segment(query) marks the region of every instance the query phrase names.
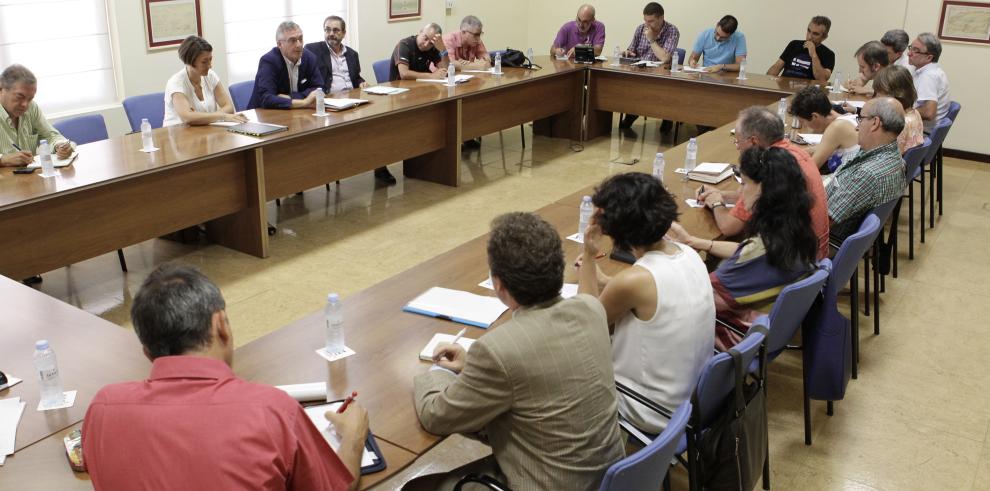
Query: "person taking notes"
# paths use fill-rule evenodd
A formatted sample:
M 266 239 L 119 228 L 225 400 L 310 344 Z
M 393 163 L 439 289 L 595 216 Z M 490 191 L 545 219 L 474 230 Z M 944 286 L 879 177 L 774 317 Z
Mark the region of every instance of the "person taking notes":
M 745 59 L 747 54 L 746 39 L 742 32 L 737 31 L 738 21 L 733 15 L 725 15 L 714 27 L 701 32 L 694 43 L 688 62 L 692 68 L 697 68 L 700 60 L 705 70 L 710 72 L 725 71 L 739 71 L 740 63 Z
M 60 159 L 70 157 L 76 145 L 67 139 L 48 122 L 40 108 L 33 100 L 37 91 L 37 79 L 31 71 L 22 65 L 12 64 L 0 74 L 0 167 L 23 167 L 33 162 L 34 155 L 41 140 L 47 140 L 53 153 Z
M 229 93 L 216 73 L 212 70 L 213 48 L 205 39 L 194 35 L 186 38 L 179 47 L 178 54 L 185 66 L 182 70 L 170 77 L 166 85 L 164 100 L 165 107 L 163 127 L 185 123 L 191 125 L 204 125 L 216 122 L 246 122 L 247 118 L 235 112 L 234 105 Z
M 575 20 L 565 23 L 558 32 L 550 48 L 551 56 L 574 58 L 574 47 L 580 44 L 592 45 L 596 56 L 600 55 L 604 46 L 605 38 L 605 25 L 595 18 L 596 13 L 594 7 L 588 4 L 584 4 L 579 9 Z

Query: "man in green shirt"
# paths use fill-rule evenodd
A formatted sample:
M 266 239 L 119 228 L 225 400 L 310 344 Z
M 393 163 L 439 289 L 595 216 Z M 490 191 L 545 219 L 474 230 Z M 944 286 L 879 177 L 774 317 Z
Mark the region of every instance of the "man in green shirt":
M 33 161 L 33 157 L 41 140 L 48 140 L 52 153 L 63 159 L 70 156 L 75 145 L 50 125 L 33 99 L 37 91 L 37 80 L 33 73 L 22 65 L 15 64 L 6 68 L 0 75 L 0 167 L 8 166 L 13 167 L 25 166 Z

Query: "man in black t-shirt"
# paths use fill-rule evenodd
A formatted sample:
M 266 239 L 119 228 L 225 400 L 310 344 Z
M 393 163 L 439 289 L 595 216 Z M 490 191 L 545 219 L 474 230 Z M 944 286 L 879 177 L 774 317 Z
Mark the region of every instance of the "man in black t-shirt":
M 835 62 L 835 53 L 821 43 L 827 39 L 831 24 L 830 18 L 823 16 L 814 16 L 808 26 L 805 40 L 795 40 L 790 42 L 778 59 L 766 73 L 772 76 L 783 76 L 809 79 L 827 83 L 831 75 Z
M 430 23 L 423 27 L 417 35 L 404 38 L 398 42 L 392 54 L 389 80 L 413 80 L 423 78 L 443 79 L 446 75 L 446 69 L 449 63 L 447 51 L 442 38 L 442 29 L 438 24 Z M 437 71 L 431 71 L 431 64 L 436 67 Z

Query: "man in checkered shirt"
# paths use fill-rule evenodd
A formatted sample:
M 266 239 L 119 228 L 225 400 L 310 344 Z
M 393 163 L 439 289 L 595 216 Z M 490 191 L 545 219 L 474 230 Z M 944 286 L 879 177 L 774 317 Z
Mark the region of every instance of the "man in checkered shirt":
M 669 64 L 676 50 L 679 40 L 679 32 L 676 26 L 665 21 L 663 7 L 658 2 L 650 2 L 644 7 L 643 14 L 644 23 L 636 28 L 631 43 L 623 55 L 629 57 L 637 57 L 643 60 L 654 61 L 660 61 L 665 65 Z M 620 123 L 620 127 L 624 129 L 629 128 L 638 117 L 637 115 L 627 114 Z M 661 126 L 661 131 L 669 131 L 672 123 L 665 120 Z

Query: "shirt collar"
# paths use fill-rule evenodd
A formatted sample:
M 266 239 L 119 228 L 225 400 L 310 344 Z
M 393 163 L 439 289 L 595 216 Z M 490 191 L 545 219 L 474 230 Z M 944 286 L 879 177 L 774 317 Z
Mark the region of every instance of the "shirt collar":
M 879 146 L 871 150 L 861 150 L 859 154 L 853 160 L 859 162 L 867 160 L 878 154 L 892 152 L 899 154 L 896 140 L 889 143 Z
M 301 56 L 299 60 L 299 61 L 295 63 L 292 63 L 289 59 L 284 56 L 283 57 L 284 62 L 285 60 L 286 66 L 290 69 L 297 68 L 301 64 L 302 58 Z
M 13 124 L 12 118 L 11 118 L 9 114 L 1 104 L 0 107 L 0 121 L 3 121 L 12 126 Z
M 328 49 L 332 56 L 339 56 L 341 57 L 345 55 L 347 51 L 347 47 L 342 42 L 341 44 L 342 48 L 340 54 L 336 54 L 328 42 L 325 41 L 326 46 L 327 45 Z
M 178 356 L 165 356 L 154 359 L 149 381 L 180 378 L 215 379 L 229 379 L 235 377 L 231 367 L 221 360 L 200 356 L 191 356 L 182 355 Z

